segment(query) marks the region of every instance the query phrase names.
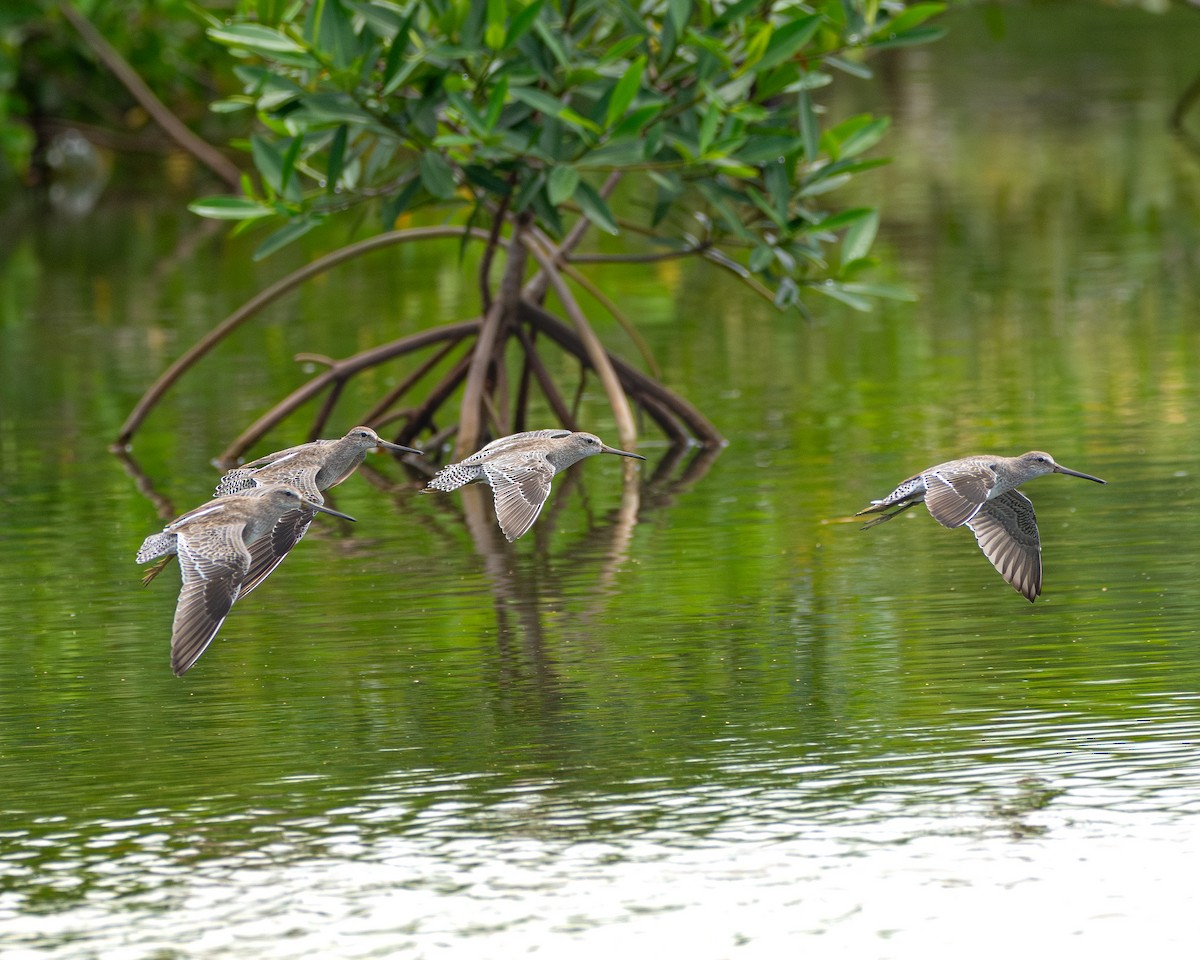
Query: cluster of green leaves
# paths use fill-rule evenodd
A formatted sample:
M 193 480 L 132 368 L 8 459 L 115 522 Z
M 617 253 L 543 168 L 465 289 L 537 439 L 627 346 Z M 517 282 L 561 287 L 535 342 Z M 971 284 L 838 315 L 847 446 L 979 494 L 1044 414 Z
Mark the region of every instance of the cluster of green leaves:
M 277 226 L 257 251 L 265 257 L 336 212 L 368 199 L 377 203 L 383 228 L 422 204 L 458 204 L 477 222 L 502 205 L 512 213 L 524 212 L 552 235 L 561 234 L 564 210 L 578 212 L 607 234 L 633 228 L 672 248 L 702 248 L 766 282 L 781 305 L 794 304 L 805 284 L 862 307 L 865 295 L 888 291 L 853 279 L 866 267 L 878 220 L 873 209 L 826 210 L 827 193 L 882 161 L 864 156 L 885 132 L 887 120 L 864 115 L 829 124 L 813 97 L 836 73 L 869 77 L 864 51 L 931 40 L 941 32 L 925 22 L 944 9 L 941 3 L 894 4 L 875 0 L 730 0 L 649 0 L 636 6 L 627 0 L 318 0 L 303 4 L 260 0 L 240 19 L 212 24 L 208 35 L 234 53 L 245 94 L 218 103 L 217 110 L 255 109 L 262 126 L 248 141 L 261 184 L 245 184 L 245 196 L 202 199 L 192 209 L 207 216 L 250 221 L 273 219 Z M 597 185 L 610 173 L 619 172 L 631 219 L 619 220 Z

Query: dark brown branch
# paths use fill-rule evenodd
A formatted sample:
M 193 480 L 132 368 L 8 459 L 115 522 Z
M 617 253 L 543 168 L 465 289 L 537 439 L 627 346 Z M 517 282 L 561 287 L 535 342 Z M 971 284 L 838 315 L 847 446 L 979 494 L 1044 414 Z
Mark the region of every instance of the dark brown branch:
M 308 436 L 309 441 L 321 438 L 326 424 L 333 412 L 345 388 L 346 378 L 342 377 L 335 381 L 324 401 L 315 419 Z
M 578 429 L 574 416 L 566 404 L 538 352 L 532 336 L 525 330 L 524 326 L 516 326 L 517 334 L 524 349 L 527 368 L 536 377 L 546 399 L 558 420 L 560 425 L 574 431 Z
M 453 350 L 459 340 L 452 340 L 420 365 L 391 390 L 366 413 L 357 419 L 357 423 L 372 424 L 379 423 L 390 408 L 394 404 Z
M 103 64 L 129 92 L 159 127 L 184 150 L 192 155 L 233 189 L 240 189 L 241 171 L 230 160 L 184 125 L 154 93 L 115 48 L 110 44 L 93 24 L 68 0 L 63 0 L 60 9 L 64 17 L 74 28 Z
M 492 299 L 489 281 L 491 266 L 498 243 L 501 226 L 505 220 L 515 184 L 517 180 L 517 173 L 515 170 L 509 175 L 508 188 L 493 216 L 489 236 L 479 269 L 479 277 L 482 309 L 485 315 L 490 308 Z
M 442 405 L 465 378 L 470 368 L 472 352 L 468 351 L 429 394 L 424 402 L 414 413 L 405 429 L 400 433 L 396 442 L 410 446 L 423 429 L 432 424 L 434 412 Z M 441 440 L 436 437 L 426 448 L 440 446 Z
M 699 441 L 707 445 L 723 445 L 725 440 L 716 428 L 695 408 L 682 398 L 619 358 L 611 357 L 611 362 L 625 390 L 637 397 L 648 396 L 657 400 L 682 421 Z M 523 298 L 519 318 L 545 334 L 561 347 L 585 363 L 588 352 L 573 330 L 536 303 Z M 647 412 L 654 416 L 654 410 L 648 407 Z

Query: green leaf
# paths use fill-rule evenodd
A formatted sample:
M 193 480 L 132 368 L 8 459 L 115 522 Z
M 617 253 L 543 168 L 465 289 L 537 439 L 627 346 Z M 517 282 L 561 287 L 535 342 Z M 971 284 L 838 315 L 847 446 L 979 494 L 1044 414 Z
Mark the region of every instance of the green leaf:
M 326 181 L 326 192 L 331 195 L 335 193 L 342 174 L 348 130 L 347 126 L 343 124 L 337 128 L 330 146 L 327 164 Z
M 283 156 L 281 168 L 281 192 L 287 192 L 292 183 L 292 177 L 296 162 L 304 143 L 304 137 L 296 136 L 291 141 Z
M 758 71 L 768 70 L 795 56 L 814 36 L 821 24 L 821 15 L 813 14 L 806 17 L 802 17 L 784 24 L 773 31 L 761 59 L 755 66 Z
M 304 53 L 306 49 L 294 40 L 277 30 L 254 23 L 236 23 L 220 28 L 210 28 L 207 32 L 208 36 L 216 42 L 253 51 L 268 56 L 279 53 Z
M 507 44 L 507 37 L 505 24 L 506 18 L 506 7 L 505 0 L 487 0 L 487 22 L 484 35 L 484 41 L 491 50 L 498 51 L 504 48 Z
M 737 159 L 750 164 L 769 162 L 782 159 L 786 160 L 798 155 L 803 145 L 799 137 L 791 136 L 759 135 L 750 139 L 747 143 L 737 150 L 735 155 Z
M 666 107 L 665 103 L 647 105 L 634 109 L 611 130 L 611 140 L 617 140 L 637 136 L 648 126 L 656 120 Z
M 516 15 L 512 19 L 508 27 L 503 46 L 507 48 L 516 43 L 529 31 L 541 10 L 544 0 L 534 0 Z M 415 10 L 417 5 L 413 5 Z
M 617 120 L 623 116 L 638 92 L 647 62 L 647 58 L 643 55 L 636 58 L 625 71 L 614 87 L 609 101 L 604 126 L 611 128 Z
M 242 96 L 235 96 L 214 102 L 209 105 L 210 111 L 217 114 L 223 114 L 232 113 L 251 108 L 254 106 L 254 102 L 251 98 Z
M 327 91 L 306 96 L 301 102 L 302 108 L 312 119 L 324 121 L 349 123 L 361 126 L 375 123 L 375 117 L 356 103 L 352 97 L 340 91 Z
M 676 35 L 682 35 L 691 15 L 692 5 L 691 0 L 668 0 L 668 15 Z
M 512 201 L 511 206 L 514 213 L 519 213 L 527 208 L 533 201 L 534 197 L 542 194 L 546 179 L 545 172 L 538 171 L 531 176 L 528 176 L 520 186 Z
M 618 235 L 620 230 L 605 201 L 593 187 L 585 181 L 580 180 L 575 189 L 574 198 L 579 205 L 586 218 L 600 229 L 612 235 Z
M 482 136 L 487 132 L 484 119 L 470 102 L 461 94 L 461 93 L 454 92 L 446 94 L 448 101 L 465 121 L 470 130 L 478 137 Z
M 887 118 L 872 119 L 869 115 L 860 115 L 843 122 L 827 131 L 822 139 L 827 141 L 827 149 L 830 155 L 838 159 L 845 159 L 866 151 L 878 143 L 888 129 L 891 121 Z
M 382 77 L 383 83 L 383 90 L 385 94 L 393 91 L 398 84 L 394 80 L 398 72 L 405 68 L 404 57 L 410 46 L 410 30 L 413 19 L 418 9 L 418 5 L 414 4 L 412 8 L 397 29 L 391 40 Z M 413 68 L 411 64 L 405 70 L 406 76 Z
M 251 138 L 251 152 L 256 167 L 262 176 L 264 182 L 278 195 L 282 195 L 284 190 L 283 159 L 275 144 L 258 134 L 254 134 Z
M 273 215 L 276 211 L 271 207 L 248 198 L 240 197 L 219 196 L 200 199 L 188 204 L 188 211 L 211 219 L 228 220 L 244 220 L 257 219 Z
M 381 222 L 384 230 L 394 229 L 395 223 L 399 216 L 405 212 L 421 187 L 421 181 L 419 177 L 414 177 L 395 195 L 386 199 L 381 206 Z
M 455 195 L 457 187 L 452 167 L 439 152 L 432 150 L 422 152 L 418 165 L 421 181 L 426 190 L 435 197 L 445 200 L 452 199 Z
M 463 168 L 463 173 L 468 183 L 478 186 L 498 197 L 508 194 L 512 189 L 510 184 L 496 175 L 490 168 L 479 164 L 472 164 Z
M 573 196 L 580 182 L 580 175 L 576 169 L 567 165 L 558 165 L 551 170 L 548 181 L 548 197 L 551 204 L 557 206 Z
M 787 166 L 782 162 L 774 162 L 765 166 L 763 172 L 763 179 L 769 195 L 772 206 L 779 218 L 786 220 L 789 215 L 791 192 Z
M 759 245 L 751 252 L 748 263 L 750 270 L 755 273 L 760 273 L 773 263 L 775 258 L 773 247 L 765 243 Z
M 598 62 L 602 64 L 609 63 L 621 60 L 629 53 L 643 45 L 646 37 L 640 33 L 634 33 L 615 42 L 602 53 Z
M 905 32 L 917 26 L 926 20 L 941 13 L 946 9 L 946 5 L 942 3 L 917 3 L 903 9 L 899 14 L 889 20 L 881 21 L 875 34 L 894 35 Z
M 756 12 L 761 5 L 760 0 L 740 0 L 724 9 L 721 14 L 711 25 L 709 29 L 711 33 L 719 33 L 725 31 L 730 24 L 745 17 L 749 13 Z
M 866 207 L 857 207 L 835 213 L 812 224 L 808 229 L 815 231 L 832 231 L 843 228 L 864 218 L 875 212 L 874 208 Z
M 845 234 L 842 245 L 842 263 L 846 264 L 866 257 L 872 247 L 879 225 L 879 212 L 874 210 L 850 225 Z
M 843 303 L 861 312 L 869 312 L 872 307 L 871 301 L 864 296 L 846 289 L 845 285 L 838 284 L 833 281 L 827 281 L 823 283 L 813 284 L 810 289 Z
M 565 67 L 571 62 L 559 38 L 541 18 L 536 18 L 533 24 L 533 30 L 560 66 Z
M 328 57 L 331 53 L 334 66 L 343 70 L 354 58 L 358 51 L 358 40 L 349 17 L 336 0 L 313 0 L 304 25 L 303 34 L 310 46 L 321 51 Z
M 485 130 L 489 133 L 495 130 L 500 118 L 508 97 L 508 80 L 507 76 L 502 76 L 489 93 L 488 107 L 483 120 Z
M 548 116 L 553 116 L 574 127 L 588 130 L 595 133 L 601 133 L 600 126 L 579 114 L 553 96 L 537 88 L 521 86 L 512 88 L 510 92 L 513 98 L 521 101 Z
M 912 291 L 904 287 L 897 285 L 878 283 L 854 283 L 844 283 L 841 288 L 849 293 L 908 302 L 915 302 L 919 299 Z
M 823 59 L 823 63 L 842 71 L 842 72 L 860 79 L 871 79 L 874 75 L 873 71 L 864 64 L 848 60 L 844 58 L 831 55 L 826 55 Z
M 698 152 L 701 156 L 706 155 L 714 137 L 723 114 L 721 105 L 715 101 L 711 101 L 702 119 L 699 131 Z
M 876 49 L 884 49 L 918 45 L 935 41 L 944 36 L 947 32 L 945 28 L 929 26 L 915 28 L 904 33 L 890 36 L 885 39 L 871 41 L 871 48 Z
M 814 162 L 817 156 L 819 147 L 819 123 L 808 90 L 801 90 L 798 96 L 799 124 L 805 159 L 810 164 Z
M 320 222 L 319 218 L 311 217 L 306 217 L 291 221 L 281 228 L 268 236 L 259 246 L 252 255 L 252 259 L 256 261 L 261 260 L 302 236 L 315 227 Z

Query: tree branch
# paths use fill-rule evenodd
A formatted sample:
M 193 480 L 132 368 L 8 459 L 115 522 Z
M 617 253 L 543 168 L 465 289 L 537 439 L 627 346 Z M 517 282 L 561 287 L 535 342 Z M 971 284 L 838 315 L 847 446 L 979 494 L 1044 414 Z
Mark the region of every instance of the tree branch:
M 68 0 L 60 2 L 60 9 L 64 17 L 75 29 L 104 65 L 128 91 L 160 128 L 184 150 L 192 155 L 233 189 L 239 189 L 241 182 L 241 171 L 230 160 L 184 125 L 153 92 L 130 65 L 89 20 Z

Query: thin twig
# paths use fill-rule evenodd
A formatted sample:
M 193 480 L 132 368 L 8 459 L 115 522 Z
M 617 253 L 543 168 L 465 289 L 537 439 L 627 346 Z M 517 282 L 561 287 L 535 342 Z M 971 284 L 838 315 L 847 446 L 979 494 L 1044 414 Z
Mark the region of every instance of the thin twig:
M 599 264 L 647 264 L 685 258 L 702 254 L 712 245 L 708 241 L 698 246 L 653 253 L 637 254 L 574 253 L 566 258 L 567 262 L 574 264 L 594 263 Z
M 587 276 L 568 264 L 564 264 L 561 268 L 563 273 L 584 289 L 618 322 L 641 355 L 648 368 L 655 377 L 661 379 L 662 372 L 647 343 L 635 326 L 610 298 L 599 289 Z

